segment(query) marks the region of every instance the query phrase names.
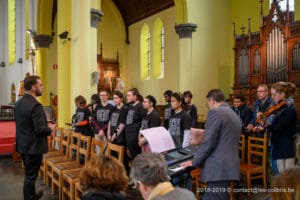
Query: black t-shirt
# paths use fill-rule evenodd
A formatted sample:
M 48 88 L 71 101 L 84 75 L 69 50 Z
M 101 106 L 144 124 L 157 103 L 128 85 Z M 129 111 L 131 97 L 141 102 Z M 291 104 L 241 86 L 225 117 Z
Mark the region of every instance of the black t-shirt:
M 172 110 L 171 105 L 169 102 L 165 107 L 164 112 L 164 117 L 163 115 L 164 122 L 164 126 L 167 130 L 169 127 L 169 120 L 171 116 L 174 111 Z
M 114 108 L 112 111 L 110 119 L 110 134 L 111 136 L 116 132 L 118 127 L 120 124 L 124 124 L 126 123 L 126 119 L 128 111 L 128 107 L 125 105 L 124 104 L 121 108 L 115 107 Z M 114 141 L 114 143 L 122 145 L 125 143 L 125 137 L 124 132 L 125 128 L 118 136 Z
M 104 107 L 101 103 L 97 105 L 94 111 L 94 115 L 95 127 L 96 131 L 104 130 L 106 132 L 108 126 L 108 122 L 110 118 L 111 113 L 114 107 L 110 104 L 108 104 L 105 106 Z
M 144 113 L 141 124 L 141 130 L 142 130 L 155 127 L 159 127 L 161 125 L 160 122 L 160 116 L 159 112 L 155 109 L 153 110 L 152 111 L 152 112 L 148 114 L 149 113 Z
M 128 113 L 126 119 L 126 129 L 125 127 L 126 135 L 126 142 L 131 144 L 137 144 L 137 140 L 139 132 L 141 126 L 142 116 L 144 112 L 144 110 L 142 104 L 140 102 L 135 105 L 131 104 L 130 103 Z
M 192 120 L 191 127 L 196 127 L 197 123 L 198 114 L 197 113 L 197 109 L 195 105 L 194 104 L 190 104 L 192 105 L 189 105 L 189 108 L 186 112 L 190 115 Z
M 171 116 L 169 120 L 169 131 L 174 141 L 176 147 L 180 147 L 182 146 L 184 131 L 186 130 L 190 130 L 191 126 L 191 117 L 183 110 L 178 113 L 176 113 L 174 112 Z
M 76 109 L 76 113 L 73 117 L 72 122 L 75 123 L 79 123 L 83 121 L 87 121 L 88 123 L 86 125 L 80 126 L 75 126 L 75 127 L 74 131 L 79 133 L 83 133 L 81 134 L 89 136 L 91 135 L 91 131 L 89 123 L 90 112 L 88 108 L 78 108 Z

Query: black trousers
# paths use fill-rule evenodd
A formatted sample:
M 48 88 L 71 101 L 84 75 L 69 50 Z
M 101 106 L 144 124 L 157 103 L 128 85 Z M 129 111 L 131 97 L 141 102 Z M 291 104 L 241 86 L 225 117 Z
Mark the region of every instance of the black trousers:
M 35 191 L 35 184 L 37 176 L 38 176 L 38 172 L 40 168 L 43 157 L 42 155 L 41 155 L 21 154 L 25 168 L 25 176 L 24 181 L 23 192 L 24 200 L 38 200 L 37 195 Z
M 202 200 L 229 200 L 228 189 L 230 185 L 230 181 L 218 181 L 216 182 L 207 182 L 207 187 L 205 190 Z

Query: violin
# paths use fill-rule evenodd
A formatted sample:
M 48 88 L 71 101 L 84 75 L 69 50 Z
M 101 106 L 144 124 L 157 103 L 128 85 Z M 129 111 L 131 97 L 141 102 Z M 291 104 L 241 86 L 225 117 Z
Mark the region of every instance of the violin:
M 269 116 L 275 112 L 279 110 L 284 106 L 286 105 L 286 102 L 283 100 L 281 101 L 277 104 L 270 106 L 267 110 L 257 117 L 256 122 L 260 124 L 264 124 L 265 123 L 265 119 Z

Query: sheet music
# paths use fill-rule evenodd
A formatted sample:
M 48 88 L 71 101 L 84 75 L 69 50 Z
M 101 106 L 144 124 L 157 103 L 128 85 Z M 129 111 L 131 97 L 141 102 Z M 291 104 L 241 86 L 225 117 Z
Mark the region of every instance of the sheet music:
M 167 151 L 173 149 L 175 149 L 175 145 L 171 136 L 169 132 L 163 127 L 157 127 L 153 128 L 142 130 L 140 132 L 146 139 L 147 140 L 152 152 L 156 152 L 159 153 Z

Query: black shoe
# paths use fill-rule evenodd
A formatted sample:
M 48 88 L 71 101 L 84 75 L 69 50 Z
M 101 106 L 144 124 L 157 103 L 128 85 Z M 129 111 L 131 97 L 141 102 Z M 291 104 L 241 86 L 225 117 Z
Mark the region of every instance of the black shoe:
M 37 199 L 40 199 L 43 195 L 43 190 L 42 190 L 38 191 L 38 193 L 36 195 Z

